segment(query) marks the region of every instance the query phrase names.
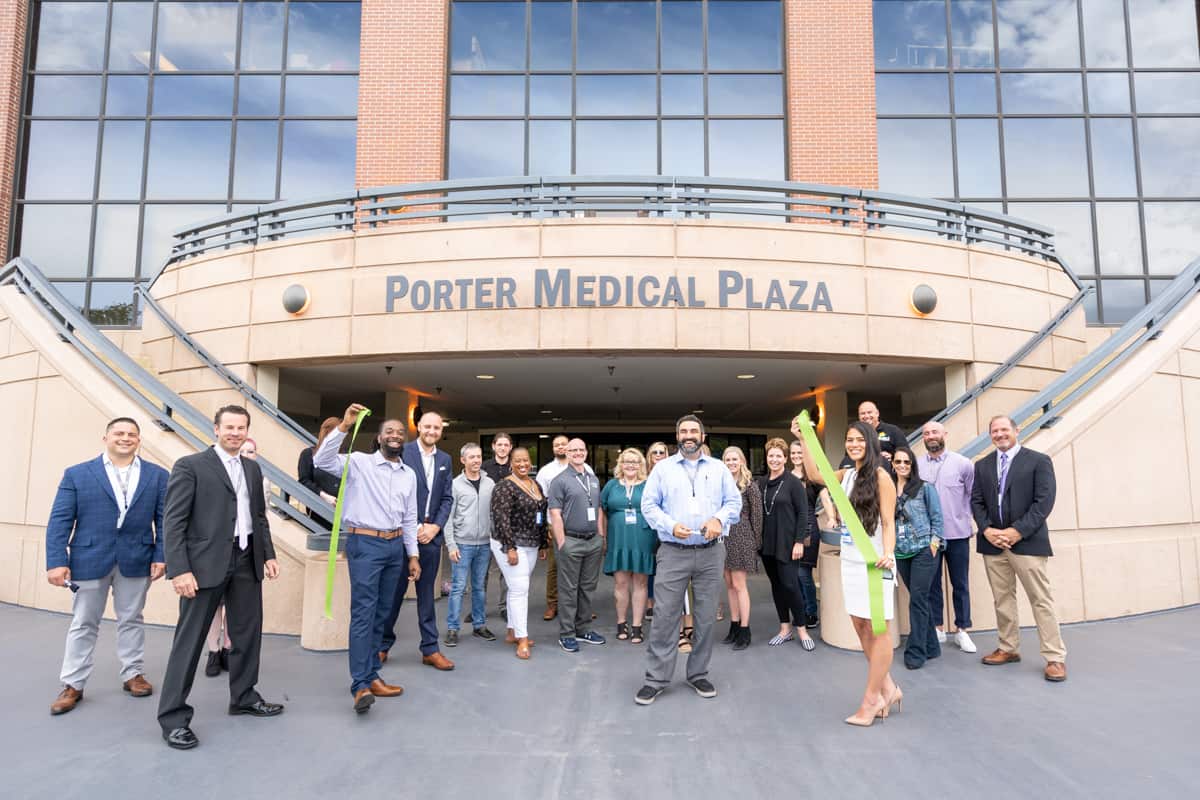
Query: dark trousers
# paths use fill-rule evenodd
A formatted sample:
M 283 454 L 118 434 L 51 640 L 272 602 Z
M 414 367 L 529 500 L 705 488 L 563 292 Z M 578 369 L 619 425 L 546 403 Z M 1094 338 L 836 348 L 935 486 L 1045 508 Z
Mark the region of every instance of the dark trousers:
M 347 560 L 351 591 L 349 641 L 349 665 L 352 693 L 368 687 L 379 675 L 380 666 L 379 653 L 384 648 L 383 644 L 386 622 L 399 586 L 407 587 L 406 568 L 407 559 L 402 536 L 389 540 L 359 535 L 352 535 L 347 538 L 345 551 Z
M 165 675 L 160 690 L 158 721 L 165 732 L 190 725 L 194 710 L 187 702 L 201 655 L 205 651 L 208 632 L 218 607 L 224 601 L 226 609 L 226 627 L 232 645 L 229 654 L 230 705 L 250 705 L 262 698 L 254 688 L 258 681 L 263 617 L 261 587 L 253 567 L 252 545 L 242 552 L 234 543 L 231 548 L 230 563 L 224 579 L 217 586 L 198 589 L 194 598 L 181 598 L 179 614 Z
M 928 660 L 940 656 L 941 652 L 930 607 L 930 587 L 936 574 L 935 569 L 936 560 L 928 548 L 922 548 L 921 552 L 910 558 L 898 558 L 896 562 L 898 571 L 910 595 L 909 609 L 910 629 L 904 654 L 905 666 L 920 667 Z
M 567 536 L 557 554 L 557 592 L 559 616 L 560 637 L 572 637 L 585 634 L 591 630 L 591 598 L 597 587 L 604 556 L 604 539 L 597 534 L 586 540 Z
M 802 597 L 805 614 L 810 617 L 818 617 L 818 603 L 817 590 L 813 575 L 813 567 L 803 563 L 797 563 L 797 575 Z
M 423 655 L 430 655 L 439 651 L 438 642 L 438 628 L 434 600 L 434 591 L 437 581 L 444 535 L 440 533 L 428 543 L 419 545 L 419 561 L 421 569 L 421 576 L 416 585 L 416 591 L 420 637 L 420 650 Z M 408 581 L 402 581 L 395 591 L 391 608 L 385 620 L 382 644 L 382 650 L 389 651 L 396 641 L 395 626 L 407 589 Z
M 942 562 L 946 563 L 952 586 L 952 597 L 955 615 L 955 628 L 965 630 L 972 627 L 968 572 L 971 552 L 971 538 L 945 540 L 937 555 L 930 595 L 931 613 L 935 625 L 941 625 L 944 619 L 944 606 L 942 582 Z
M 795 561 L 781 562 L 772 556 L 762 555 L 763 564 L 771 585 L 772 596 L 780 623 L 794 622 L 798 627 L 804 627 L 806 622 L 803 597 Z

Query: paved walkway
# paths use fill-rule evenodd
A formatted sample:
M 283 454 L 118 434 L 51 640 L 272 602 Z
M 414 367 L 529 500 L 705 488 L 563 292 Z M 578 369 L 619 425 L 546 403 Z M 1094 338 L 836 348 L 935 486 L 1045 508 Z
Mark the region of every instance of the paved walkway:
M 1059 686 L 1042 681 L 1034 631 L 1026 631 L 1024 663 L 989 669 L 952 646 L 920 672 L 894 671 L 906 694 L 904 712 L 863 731 L 841 723 L 856 708 L 865 674 L 862 656 L 822 646 L 808 654 L 795 644 L 767 647 L 774 623 L 765 579 L 753 579 L 755 644 L 740 654 L 718 645 L 711 676 L 721 695 L 701 700 L 680 680 L 650 708 L 632 703 L 643 670 L 643 648 L 615 641 L 569 656 L 555 647 L 553 623 L 533 622 L 534 658 L 520 663 L 503 644 L 467 638 L 448 652 L 459 668 L 446 674 L 419 665 L 413 604 L 406 604 L 399 626 L 402 635 L 384 677 L 407 687 L 403 698 L 382 699 L 361 718 L 351 713 L 345 653 L 307 653 L 295 638 L 271 635 L 264 643 L 260 688 L 267 699 L 287 703 L 286 714 L 273 720 L 226 716 L 226 680 L 198 677 L 192 699 L 200 748 L 187 752 L 170 751 L 158 736 L 154 699 L 132 699 L 120 691 L 111 622 L 102 627 L 95 672 L 78 709 L 63 717 L 49 717 L 68 620 L 60 615 L 0 604 L 0 769 L 4 798 L 271 798 L 521 798 L 695 798 L 1056 798 L 1195 797 L 1200 780 L 1196 725 L 1200 660 L 1200 608 L 1065 629 L 1071 679 Z M 163 674 L 172 631 L 155 627 L 148 632 L 148 676 L 157 687 Z M 612 633 L 611 581 L 601 580 L 600 631 Z M 993 632 L 975 636 L 981 654 L 996 646 Z

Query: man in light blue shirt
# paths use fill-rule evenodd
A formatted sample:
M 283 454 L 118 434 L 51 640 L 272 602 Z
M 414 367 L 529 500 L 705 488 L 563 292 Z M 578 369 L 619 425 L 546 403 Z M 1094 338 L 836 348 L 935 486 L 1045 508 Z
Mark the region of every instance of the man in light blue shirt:
M 707 677 L 719 594 L 722 588 L 725 556 L 724 538 L 731 524 L 740 519 L 741 495 L 729 470 L 719 460 L 702 454 L 705 432 L 700 418 L 690 414 L 676 421 L 677 454 L 657 464 L 644 485 L 642 500 L 643 515 L 660 539 L 655 576 L 655 616 L 669 623 L 652 626 L 648 641 L 645 683 L 634 699 L 640 705 L 650 705 L 673 679 L 679 644 L 671 621 L 680 618 L 689 581 L 693 587 L 695 640 L 687 661 L 687 682 L 702 698 L 716 697 L 716 689 Z

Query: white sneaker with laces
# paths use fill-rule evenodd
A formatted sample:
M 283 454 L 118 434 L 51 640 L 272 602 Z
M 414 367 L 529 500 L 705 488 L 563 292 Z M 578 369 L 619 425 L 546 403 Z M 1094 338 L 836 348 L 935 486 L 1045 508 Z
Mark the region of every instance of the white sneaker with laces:
M 947 641 L 947 637 L 945 633 L 942 629 L 937 629 L 936 633 L 937 639 L 940 644 L 943 644 Z
M 955 642 L 960 650 L 966 653 L 975 653 L 977 650 L 976 646 L 971 639 L 966 631 L 960 629 L 955 635 Z

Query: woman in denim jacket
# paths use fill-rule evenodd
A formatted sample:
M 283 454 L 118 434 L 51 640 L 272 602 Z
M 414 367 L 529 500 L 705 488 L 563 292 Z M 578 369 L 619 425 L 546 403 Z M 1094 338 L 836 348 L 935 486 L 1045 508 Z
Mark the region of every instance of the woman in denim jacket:
M 896 550 L 897 568 L 910 594 L 909 614 L 910 629 L 904 654 L 904 664 L 909 669 L 919 669 L 928 660 L 941 655 L 934 619 L 931 615 L 930 592 L 937 564 L 935 557 L 943 536 L 943 521 L 939 498 L 933 485 L 922 481 L 916 468 L 916 459 L 908 446 L 899 446 L 895 452 L 892 462 L 897 484 L 896 533 Z

